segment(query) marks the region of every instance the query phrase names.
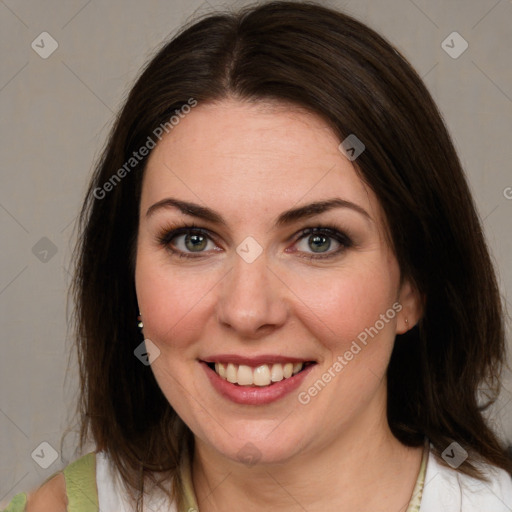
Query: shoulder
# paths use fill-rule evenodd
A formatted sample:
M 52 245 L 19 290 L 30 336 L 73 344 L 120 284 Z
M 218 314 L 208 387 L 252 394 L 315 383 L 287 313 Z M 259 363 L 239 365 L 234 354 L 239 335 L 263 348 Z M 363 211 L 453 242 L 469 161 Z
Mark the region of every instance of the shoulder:
M 458 475 L 463 495 L 463 504 L 466 503 L 471 506 L 487 507 L 488 510 L 492 510 L 498 512 L 503 510 L 507 512 L 511 510 L 512 502 L 512 476 L 502 469 L 485 463 L 480 463 L 478 466 L 488 480 L 487 482 L 461 474 Z
M 90 452 L 67 465 L 64 469 L 53 474 L 37 488 L 27 493 L 20 493 L 13 497 L 4 512 L 67 512 L 68 509 L 86 512 L 98 511 L 98 499 L 96 481 L 96 452 Z
M 59 473 L 34 491 L 28 494 L 27 499 L 26 512 L 41 512 L 51 510 L 54 512 L 66 512 L 68 502 L 66 494 L 66 488 L 65 479 L 63 473 Z
M 497 512 L 509 512 L 512 501 L 512 476 L 500 468 L 482 462 L 477 465 L 488 481 L 483 481 L 462 473 L 438 461 L 431 450 L 429 455 L 420 512 L 436 512 L 440 510 L 447 512 L 457 511 L 468 512 L 479 512 L 486 510 Z

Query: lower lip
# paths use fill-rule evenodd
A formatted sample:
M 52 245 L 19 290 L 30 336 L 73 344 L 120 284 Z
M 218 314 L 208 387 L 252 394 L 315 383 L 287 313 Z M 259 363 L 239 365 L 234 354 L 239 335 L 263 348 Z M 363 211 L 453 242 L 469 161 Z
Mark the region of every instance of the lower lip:
M 255 386 L 240 386 L 231 383 L 221 377 L 205 363 L 201 362 L 212 385 L 221 395 L 238 404 L 255 405 L 269 404 L 282 398 L 297 389 L 305 378 L 313 368 L 315 364 L 308 365 L 305 369 L 290 378 L 284 379 L 271 385 L 263 387 Z

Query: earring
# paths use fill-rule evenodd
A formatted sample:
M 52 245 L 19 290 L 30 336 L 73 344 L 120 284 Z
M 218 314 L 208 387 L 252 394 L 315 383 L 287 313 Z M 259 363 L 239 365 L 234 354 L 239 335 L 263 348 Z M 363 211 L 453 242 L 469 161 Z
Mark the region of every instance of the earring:
M 408 318 L 405 318 L 405 324 L 408 329 Z
M 143 328 L 143 324 L 141 315 L 139 314 L 137 318 L 138 320 L 138 326 L 141 330 Z

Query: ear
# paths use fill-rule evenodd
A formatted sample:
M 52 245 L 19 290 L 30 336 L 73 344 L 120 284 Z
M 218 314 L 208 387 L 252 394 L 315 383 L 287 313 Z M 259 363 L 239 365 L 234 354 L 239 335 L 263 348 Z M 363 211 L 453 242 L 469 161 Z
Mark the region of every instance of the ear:
M 404 334 L 415 326 L 421 318 L 423 314 L 423 304 L 424 302 L 422 297 L 414 285 L 408 280 L 405 279 L 400 289 L 398 301 L 403 306 L 397 317 L 397 334 Z

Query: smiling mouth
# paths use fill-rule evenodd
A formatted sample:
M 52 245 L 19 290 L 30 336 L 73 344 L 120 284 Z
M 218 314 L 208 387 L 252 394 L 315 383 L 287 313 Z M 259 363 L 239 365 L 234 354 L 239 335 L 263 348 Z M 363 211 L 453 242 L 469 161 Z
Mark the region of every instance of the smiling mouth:
M 265 387 L 290 378 L 296 375 L 312 364 L 317 364 L 313 361 L 307 361 L 295 363 L 283 363 L 264 364 L 253 367 L 246 365 L 240 365 L 232 363 L 224 364 L 223 363 L 205 362 L 209 368 L 216 372 L 221 378 L 233 384 L 240 386 L 254 386 Z

